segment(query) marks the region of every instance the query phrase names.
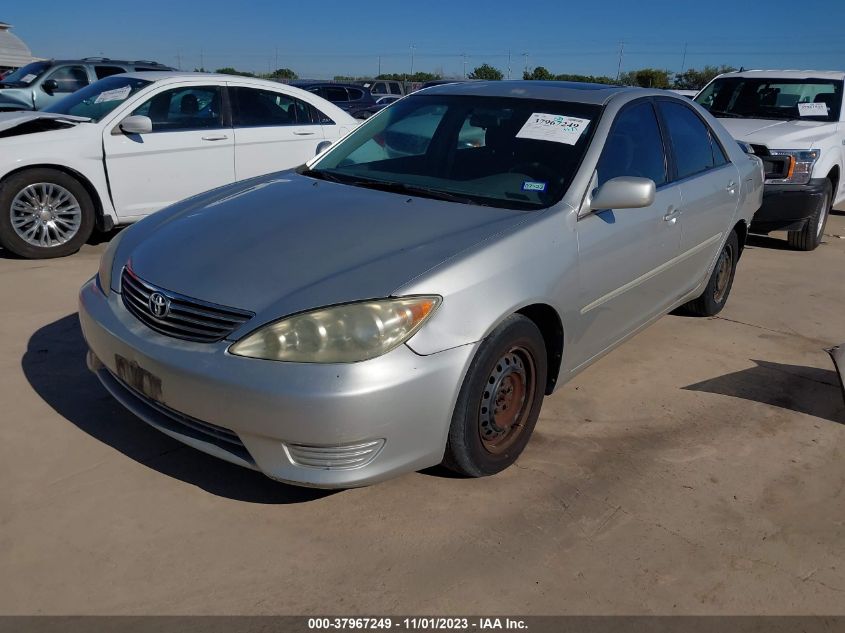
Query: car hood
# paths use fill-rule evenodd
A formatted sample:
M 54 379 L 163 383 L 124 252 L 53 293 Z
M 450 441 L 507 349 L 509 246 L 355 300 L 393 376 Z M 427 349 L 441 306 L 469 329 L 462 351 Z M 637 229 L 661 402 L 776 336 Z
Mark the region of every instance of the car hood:
M 30 89 L 22 89 L 11 87 L 0 87 L 0 107 L 11 107 L 32 108 L 32 98 Z
M 128 250 L 121 248 L 119 254 L 139 277 L 164 289 L 206 301 L 252 311 L 269 319 L 326 305 L 387 296 L 402 285 L 458 253 L 502 231 L 506 231 L 527 220 L 532 213 L 419 198 L 311 179 L 292 172 L 283 172 L 203 195 L 200 204 L 181 203 L 172 211 L 163 211 L 162 221 L 145 221 L 129 230 Z
M 13 112 L 0 113 L 0 132 L 5 132 L 4 137 L 13 135 L 13 129 L 18 129 L 20 134 L 29 133 L 33 131 L 48 131 L 52 129 L 68 128 L 67 122 L 76 123 L 89 121 L 89 118 L 69 115 L 35 111 L 17 111 Z M 33 126 L 37 126 L 38 130 L 32 130 Z
M 840 385 L 842 389 L 843 400 L 845 400 L 845 344 L 843 344 L 826 350 L 830 355 L 832 359 L 840 381 Z
M 719 118 L 720 123 L 725 127 L 734 139 L 748 143 L 764 145 L 770 149 L 810 149 L 819 141 L 835 133 L 836 123 L 797 120 L 781 121 L 758 119 Z

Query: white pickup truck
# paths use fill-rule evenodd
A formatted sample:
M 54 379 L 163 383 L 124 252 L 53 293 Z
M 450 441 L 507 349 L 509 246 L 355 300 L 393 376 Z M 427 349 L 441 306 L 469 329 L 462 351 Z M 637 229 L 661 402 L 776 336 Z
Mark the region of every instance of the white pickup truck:
M 764 71 L 754 70 L 722 74 L 702 89 L 694 100 L 718 118 L 734 138 L 763 160 L 766 173 L 763 204 L 752 220 L 751 232 L 766 234 L 776 230 L 788 230 L 788 242 L 796 249 L 810 251 L 818 247 L 831 208 L 845 209 L 845 188 L 841 178 L 845 152 L 845 125 L 842 112 L 844 72 L 800 71 Z

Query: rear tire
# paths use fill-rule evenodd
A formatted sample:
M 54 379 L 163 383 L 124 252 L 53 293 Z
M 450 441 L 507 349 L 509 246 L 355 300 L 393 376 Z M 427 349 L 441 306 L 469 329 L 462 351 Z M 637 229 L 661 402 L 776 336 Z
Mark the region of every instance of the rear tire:
M 522 452 L 529 440 L 537 420 L 543 400 L 547 373 L 546 349 L 541 332 L 532 320 L 516 313 L 506 319 L 481 344 L 468 370 L 456 404 L 449 432 L 443 465 L 454 471 L 467 476 L 478 477 L 494 474 L 510 466 Z
M 36 168 L 14 174 L 0 183 L 0 245 L 18 256 L 29 259 L 61 257 L 74 253 L 87 241 L 93 230 L 95 222 L 95 210 L 93 202 L 85 187 L 73 177 L 59 170 L 46 168 Z
M 792 231 L 788 232 L 787 239 L 790 246 L 796 250 L 805 251 L 811 251 L 816 249 L 821 242 L 824 233 L 824 229 L 829 215 L 832 204 L 833 190 L 832 183 L 828 180 L 826 182 L 823 199 L 821 203 L 807 222 L 804 228 L 799 231 Z
M 694 316 L 707 317 L 714 316 L 720 312 L 726 303 L 731 290 L 735 274 L 736 266 L 739 256 L 739 241 L 736 231 L 732 231 L 725 244 L 702 294 L 697 298 L 684 305 L 683 309 Z

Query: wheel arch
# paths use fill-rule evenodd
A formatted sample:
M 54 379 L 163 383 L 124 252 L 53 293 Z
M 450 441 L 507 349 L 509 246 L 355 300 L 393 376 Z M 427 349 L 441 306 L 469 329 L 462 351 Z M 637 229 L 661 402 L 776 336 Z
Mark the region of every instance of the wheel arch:
M 75 179 L 84 187 L 91 198 L 95 209 L 95 225 L 98 230 L 106 231 L 112 229 L 115 223 L 113 219 L 105 213 L 104 206 L 98 191 L 91 181 L 82 173 L 72 168 L 62 165 L 48 163 L 27 164 L 4 174 L 0 182 L 0 186 L 10 177 L 34 169 L 51 169 L 62 172 Z
M 827 175 L 827 179 L 831 181 L 832 187 L 832 196 L 833 198 L 831 202 L 835 203 L 837 196 L 840 179 L 841 177 L 840 166 L 837 164 L 832 166 Z
M 546 395 L 550 395 L 556 386 L 562 361 L 564 338 L 563 325 L 557 310 L 548 304 L 542 303 L 535 303 L 519 309 L 516 313 L 530 319 L 539 329 L 544 339 L 547 357 L 547 382 L 545 388 Z
M 737 258 L 741 257 L 744 250 L 745 245 L 748 234 L 748 226 L 745 220 L 739 220 L 733 228 L 733 231 L 737 233 L 738 240 L 739 244 L 739 252 Z

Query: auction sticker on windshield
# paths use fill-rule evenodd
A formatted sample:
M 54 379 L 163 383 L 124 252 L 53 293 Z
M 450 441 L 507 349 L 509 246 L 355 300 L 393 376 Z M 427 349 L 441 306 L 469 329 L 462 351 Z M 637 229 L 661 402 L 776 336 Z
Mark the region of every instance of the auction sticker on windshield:
M 126 99 L 131 91 L 131 87 L 127 85 L 121 88 L 105 91 L 97 96 L 94 102 L 96 104 L 112 101 L 121 101 Z
M 523 138 L 556 142 L 571 145 L 575 145 L 589 124 L 590 120 L 574 117 L 542 113 L 532 113 L 526 122 L 516 135 L 517 138 Z
M 799 116 L 828 116 L 828 107 L 826 103 L 822 102 L 815 102 L 811 103 L 798 103 Z

